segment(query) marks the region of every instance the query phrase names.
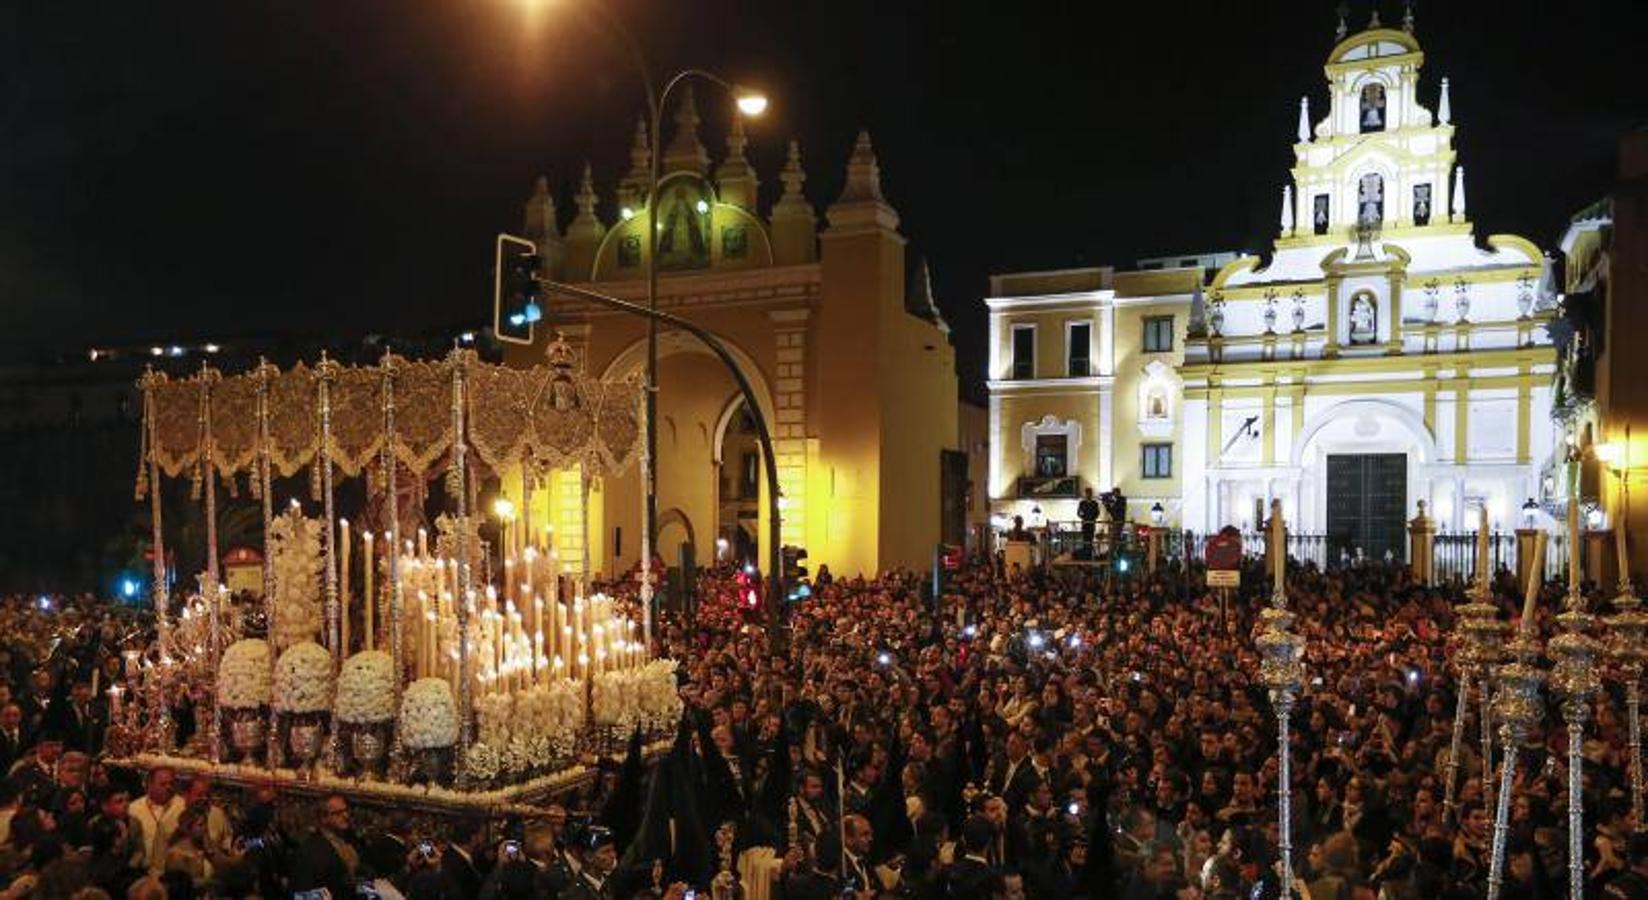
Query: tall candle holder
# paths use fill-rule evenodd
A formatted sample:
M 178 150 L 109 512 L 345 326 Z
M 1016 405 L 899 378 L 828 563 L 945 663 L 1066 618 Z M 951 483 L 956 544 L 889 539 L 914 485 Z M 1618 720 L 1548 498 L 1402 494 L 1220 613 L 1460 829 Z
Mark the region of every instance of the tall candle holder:
M 1561 714 L 1567 730 L 1568 765 L 1567 770 L 1569 877 L 1570 897 L 1583 897 L 1585 868 L 1583 832 L 1583 734 L 1590 701 L 1601 688 L 1595 660 L 1605 652 L 1602 644 L 1587 634 L 1594 624 L 1596 618 L 1583 609 L 1583 598 L 1575 585 L 1568 598 L 1568 609 L 1555 618 L 1564 631 L 1549 642 L 1549 651 L 1554 663 L 1550 677 L 1552 689 L 1562 697 Z
M 1517 749 L 1541 718 L 1540 686 L 1545 676 L 1536 666 L 1540 650 L 1532 624 L 1525 622 L 1508 648 L 1512 659 L 1498 669 L 1498 690 L 1493 701 L 1493 710 L 1500 722 L 1500 741 L 1505 750 L 1496 802 L 1487 893 L 1488 900 L 1497 900 L 1503 883 L 1506 841 L 1509 830 L 1510 798 L 1517 762 Z
M 1643 645 L 1648 639 L 1648 613 L 1642 610 L 1643 602 L 1631 589 L 1628 577 L 1622 572 L 1621 594 L 1614 600 L 1615 613 L 1606 619 L 1609 636 L 1608 652 L 1618 664 L 1619 675 L 1625 684 L 1628 727 L 1629 767 L 1632 819 L 1639 824 L 1643 821 L 1643 804 L 1644 796 L 1640 712 L 1640 683 L 1645 664 L 1648 660 L 1648 648 Z
M 1456 633 L 1458 640 L 1456 705 L 1444 791 L 1444 811 L 1451 816 L 1456 806 L 1459 763 L 1465 723 L 1473 681 L 1478 686 L 1481 705 L 1479 719 L 1484 800 L 1491 804 L 1493 796 L 1491 686 L 1494 666 L 1502 661 L 1505 625 L 1498 618 L 1498 609 L 1493 602 L 1488 539 L 1488 511 L 1485 505 L 1480 508 L 1475 581 L 1466 602 L 1456 609 Z
M 1492 681 L 1495 667 L 1504 659 L 1507 624 L 1498 618 L 1498 607 L 1491 602 L 1490 590 L 1484 582 L 1480 582 L 1468 603 L 1458 606 L 1456 630 L 1459 638 L 1457 661 L 1458 682 L 1455 715 L 1445 790 L 1444 809 L 1451 813 L 1456 805 L 1459 762 L 1466 715 L 1473 686 L 1477 689 L 1481 704 L 1480 712 L 1482 775 L 1485 801 L 1491 802 L 1493 797 L 1493 778 Z
M 1278 737 L 1278 810 L 1279 844 L 1284 890 L 1290 892 L 1293 881 L 1291 828 L 1291 777 L 1290 718 L 1303 684 L 1305 638 L 1291 631 L 1295 616 L 1286 608 L 1287 600 L 1284 583 L 1285 557 L 1279 551 L 1284 546 L 1280 502 L 1272 500 L 1272 520 L 1273 552 L 1278 552 L 1276 559 L 1276 576 L 1271 605 L 1261 613 L 1262 631 L 1255 642 L 1261 655 L 1260 680 L 1266 687 L 1277 717 Z

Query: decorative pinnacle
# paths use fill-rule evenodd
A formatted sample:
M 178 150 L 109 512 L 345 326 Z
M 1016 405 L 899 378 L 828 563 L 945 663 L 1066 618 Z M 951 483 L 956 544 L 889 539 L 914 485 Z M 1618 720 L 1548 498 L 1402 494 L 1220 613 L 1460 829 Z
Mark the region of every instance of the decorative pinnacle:
M 1596 661 L 1604 652 L 1603 644 L 1587 634 L 1594 624 L 1595 617 L 1580 609 L 1572 608 L 1555 617 L 1565 632 L 1549 641 L 1548 650 L 1554 661 L 1550 679 L 1553 688 L 1574 706 L 1579 716 L 1583 716 L 1585 703 L 1601 689 Z
M 1348 3 L 1342 2 L 1337 6 L 1337 25 L 1335 33 L 1338 40 L 1343 40 L 1346 36 L 1348 31 L 1347 20 L 1349 9 Z
M 1414 10 L 1414 4 L 1413 0 L 1405 0 L 1404 4 L 1403 25 L 1403 30 L 1409 34 L 1413 33 L 1415 25 Z

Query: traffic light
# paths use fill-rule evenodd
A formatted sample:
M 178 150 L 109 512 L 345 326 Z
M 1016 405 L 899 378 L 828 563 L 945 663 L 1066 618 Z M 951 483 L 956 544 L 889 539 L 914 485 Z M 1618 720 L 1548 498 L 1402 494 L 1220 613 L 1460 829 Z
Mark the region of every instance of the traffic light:
M 497 239 L 495 266 L 494 329 L 499 341 L 530 344 L 533 338 L 534 324 L 543 318 L 543 309 L 540 293 L 541 261 L 533 242 L 512 235 L 500 234 Z
M 800 582 L 808 576 L 808 569 L 800 563 L 807 558 L 808 554 L 805 548 L 790 545 L 786 545 L 781 548 L 781 558 L 784 584 L 791 586 L 791 593 L 792 599 L 801 596 L 795 593 L 800 588 Z

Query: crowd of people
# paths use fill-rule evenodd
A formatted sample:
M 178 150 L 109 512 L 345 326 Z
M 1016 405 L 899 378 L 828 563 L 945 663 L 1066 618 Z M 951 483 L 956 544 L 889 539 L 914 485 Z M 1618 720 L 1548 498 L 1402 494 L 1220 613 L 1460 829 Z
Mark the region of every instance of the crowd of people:
M 64 598 L 9 598 L 0 607 L 0 792 L 0 897 L 404 896 L 418 898 L 842 898 L 1280 898 L 1277 728 L 1269 700 L 1256 678 L 1257 593 L 1222 603 L 1171 563 L 1156 576 L 1090 567 L 1020 572 L 983 557 L 948 575 L 936 602 L 927 576 L 895 571 L 874 579 L 835 579 L 823 566 L 778 636 L 769 633 L 747 577 L 731 567 L 702 573 L 691 611 L 660 618 L 656 651 L 678 659 L 686 712 L 671 751 L 643 766 L 637 739 L 622 766 L 613 760 L 589 789 L 523 820 L 452 820 L 419 832 L 332 795 L 293 818 L 289 799 L 264 791 L 244 797 L 168 769 L 121 771 L 100 761 L 108 714 L 102 689 L 120 674 L 120 650 L 149 640 L 141 618 L 118 608 Z M 1417 586 L 1404 568 L 1373 564 L 1324 572 L 1296 566 L 1287 581 L 1308 672 L 1291 739 L 1295 883 L 1288 893 L 1317 900 L 1483 897 L 1494 816 L 1476 740 L 1464 741 L 1451 808 L 1444 801 L 1455 700 L 1452 630 L 1459 589 Z M 1648 842 L 1632 817 L 1621 685 L 1611 677 L 1593 707 L 1585 748 L 1586 896 L 1648 898 Z M 1566 896 L 1566 741 L 1553 698 L 1542 726 L 1520 747 L 1506 856 L 1505 897 Z M 1553 585 L 1540 609 L 1556 609 L 1561 590 Z M 1476 735 L 1476 703 L 1469 705 L 1466 734 Z

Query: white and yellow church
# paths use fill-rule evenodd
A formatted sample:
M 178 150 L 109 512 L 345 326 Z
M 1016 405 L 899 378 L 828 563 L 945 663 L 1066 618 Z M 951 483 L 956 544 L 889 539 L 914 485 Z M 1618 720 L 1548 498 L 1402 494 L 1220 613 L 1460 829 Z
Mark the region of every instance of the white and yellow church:
M 1550 387 L 1555 355 L 1545 326 L 1555 314 L 1551 295 L 1538 289 L 1546 259 L 1530 241 L 1514 235 L 1477 235 L 1467 214 L 1465 168 L 1456 157 L 1448 80 L 1421 81 L 1425 57 L 1408 20 L 1402 28 L 1370 27 L 1340 38 L 1326 58 L 1327 114 L 1313 117 L 1311 97 L 1301 98 L 1294 167 L 1282 188 L 1278 233 L 1267 257 L 1227 254 L 1152 261 L 1135 271 L 1088 269 L 996 276 L 990 295 L 990 502 L 994 514 L 1054 522 L 1071 519 L 1081 491 L 1121 487 L 1137 520 L 1159 502 L 1169 522 L 1200 532 L 1255 525 L 1272 498 L 1280 499 L 1290 526 L 1371 555 L 1404 554 L 1403 524 L 1424 500 L 1444 531 L 1465 528 L 1467 511 L 1485 504 L 1496 527 L 1516 528 L 1525 498 L 1535 497 L 1553 446 Z

